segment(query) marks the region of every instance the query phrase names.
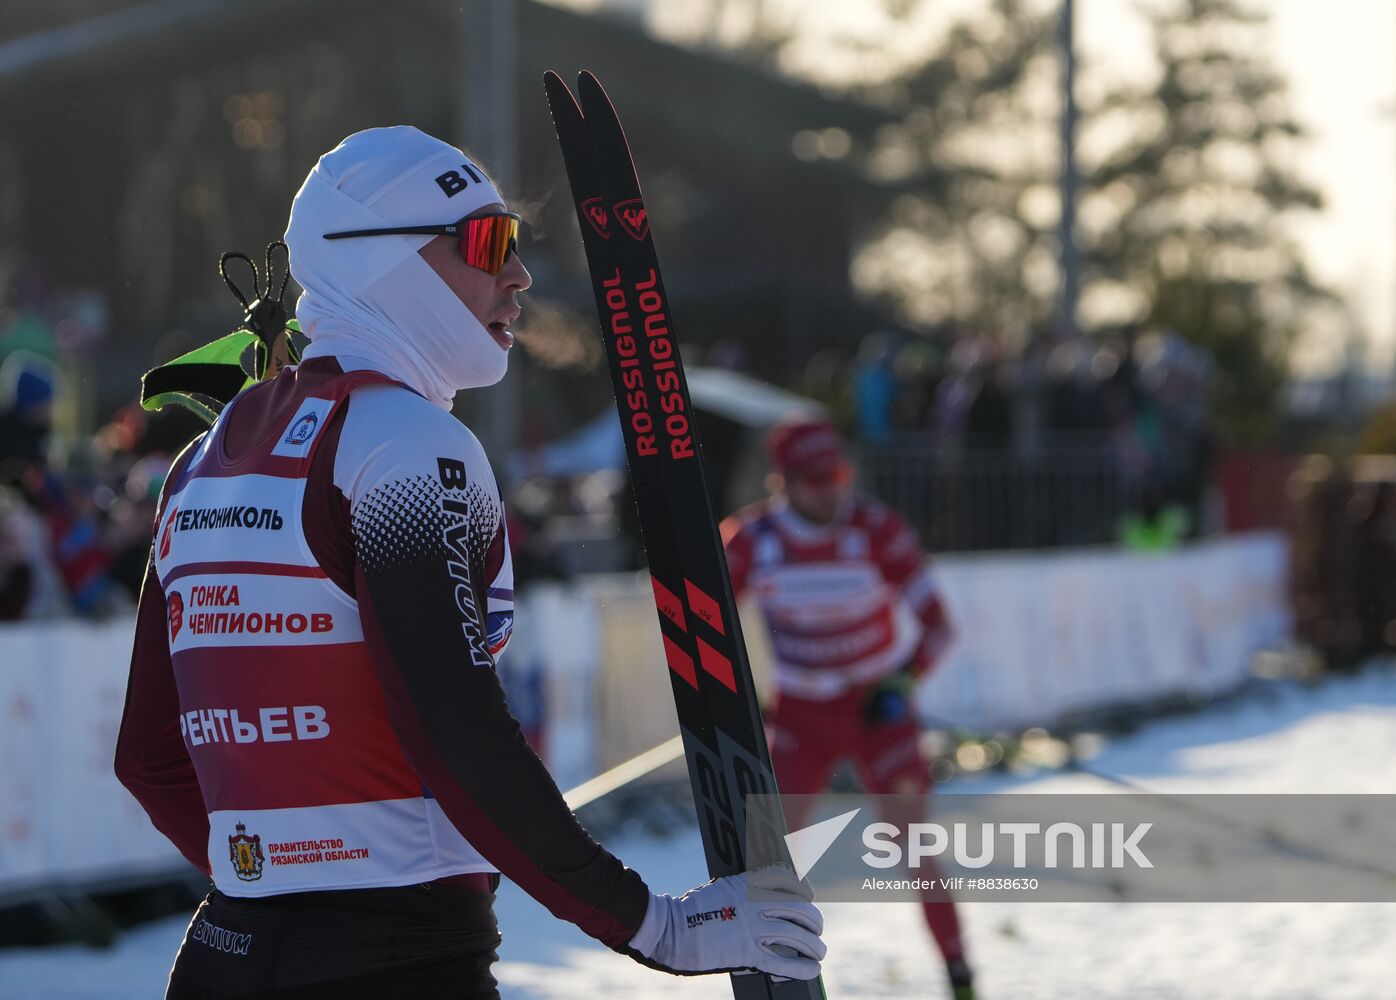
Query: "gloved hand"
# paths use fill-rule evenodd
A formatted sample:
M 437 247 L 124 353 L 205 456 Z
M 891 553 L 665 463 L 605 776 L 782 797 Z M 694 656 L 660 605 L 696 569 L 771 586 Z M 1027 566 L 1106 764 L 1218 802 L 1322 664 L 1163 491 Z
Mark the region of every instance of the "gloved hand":
M 756 871 L 719 878 L 690 890 L 677 900 L 666 894 L 652 894 L 644 921 L 629 943 L 630 953 L 644 964 L 667 972 L 687 975 L 752 969 L 787 978 L 807 980 L 817 977 L 827 949 L 821 939 L 823 916 L 811 901 L 813 892 L 786 867 L 773 865 Z
M 863 703 L 863 721 L 869 725 L 891 724 L 913 718 L 913 697 L 915 681 L 908 668 L 887 676 L 870 688 Z

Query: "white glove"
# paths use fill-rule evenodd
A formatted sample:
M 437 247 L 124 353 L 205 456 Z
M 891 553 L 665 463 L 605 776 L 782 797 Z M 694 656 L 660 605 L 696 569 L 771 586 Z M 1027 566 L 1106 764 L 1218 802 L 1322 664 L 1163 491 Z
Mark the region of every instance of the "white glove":
M 678 899 L 652 893 L 644 921 L 628 945 L 644 964 L 672 973 L 693 974 L 754 969 L 777 976 L 805 980 L 816 978 L 827 949 L 819 936 L 823 929 L 823 916 L 811 901 L 813 892 L 786 867 L 772 866 L 753 872 L 719 878 L 691 890 Z

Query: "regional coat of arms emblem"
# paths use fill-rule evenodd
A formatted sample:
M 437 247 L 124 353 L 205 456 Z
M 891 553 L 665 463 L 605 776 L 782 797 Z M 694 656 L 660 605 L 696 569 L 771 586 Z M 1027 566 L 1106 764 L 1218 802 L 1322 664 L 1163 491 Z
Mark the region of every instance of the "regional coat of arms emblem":
M 260 879 L 265 861 L 259 835 L 248 837 L 244 823 L 238 823 L 235 828 L 236 834 L 229 837 L 229 855 L 236 877 L 243 881 L 254 881 Z
M 313 436 L 319 419 L 314 411 L 310 411 L 301 416 L 290 428 L 284 440 L 284 444 L 295 445 L 303 445 Z

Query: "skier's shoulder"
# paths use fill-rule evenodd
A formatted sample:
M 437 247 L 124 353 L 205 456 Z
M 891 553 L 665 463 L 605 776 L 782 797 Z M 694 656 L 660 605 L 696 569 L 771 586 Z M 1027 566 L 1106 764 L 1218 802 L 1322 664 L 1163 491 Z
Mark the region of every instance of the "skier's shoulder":
M 209 438 L 209 431 L 205 429 L 193 437 L 172 459 L 168 468 L 157 499 L 155 523 L 157 527 L 162 521 L 171 497 L 175 496 L 182 488 L 195 458 L 203 449 L 205 443 Z
M 893 537 L 909 529 L 906 522 L 892 507 L 870 494 L 859 492 L 851 497 L 850 505 L 849 524 L 867 532 L 876 537 Z
M 739 508 L 726 518 L 723 523 L 723 535 L 725 540 L 738 535 L 751 536 L 769 529 L 772 525 L 772 519 L 775 508 L 772 498 L 765 498 L 747 504 Z
M 485 460 L 484 450 L 475 434 L 450 412 L 442 409 L 406 387 L 396 384 L 370 384 L 354 389 L 347 408 L 345 432 L 367 439 L 375 445 L 411 453 L 448 449 L 481 461 Z
M 343 487 L 360 478 L 377 481 L 423 475 L 438 480 L 453 478 L 456 469 L 470 482 L 487 483 L 492 493 L 496 486 L 484 449 L 475 434 L 460 420 L 409 389 L 397 384 L 368 384 L 355 389 L 349 399 L 336 457 L 336 481 Z
M 918 534 L 910 523 L 888 504 L 865 494 L 857 494 L 850 523 L 862 532 L 870 544 L 872 558 L 886 570 L 900 572 L 923 561 L 925 557 Z

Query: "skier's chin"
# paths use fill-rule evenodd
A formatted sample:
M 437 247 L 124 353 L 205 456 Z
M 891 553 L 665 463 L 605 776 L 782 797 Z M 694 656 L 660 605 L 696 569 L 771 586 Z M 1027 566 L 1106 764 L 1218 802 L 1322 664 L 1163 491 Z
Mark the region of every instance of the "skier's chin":
M 792 501 L 791 506 L 796 514 L 809 523 L 819 526 L 827 526 L 836 520 L 840 506 L 836 503 L 812 502 L 806 499 L 802 502 L 798 501 Z

